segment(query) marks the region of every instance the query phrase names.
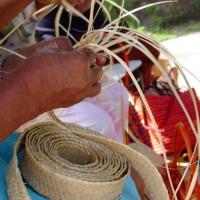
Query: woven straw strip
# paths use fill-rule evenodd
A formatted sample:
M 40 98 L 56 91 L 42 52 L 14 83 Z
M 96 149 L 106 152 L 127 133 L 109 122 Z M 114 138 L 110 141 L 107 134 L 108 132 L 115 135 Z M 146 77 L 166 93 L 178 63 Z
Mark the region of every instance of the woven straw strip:
M 63 124 L 64 128 L 52 122 L 40 123 L 31 127 L 24 132 L 20 138 L 14 149 L 14 154 L 9 166 L 7 177 L 8 191 L 9 200 L 29 200 L 31 199 L 27 193 L 18 167 L 17 154 L 25 145 L 25 153 L 21 169 L 22 175 L 25 179 L 36 191 L 50 199 L 59 200 L 115 200 L 119 198 L 123 188 L 124 182 L 129 174 L 130 164 L 137 170 L 143 179 L 150 199 L 161 200 L 169 200 L 168 193 L 162 179 L 157 170 L 149 160 L 142 155 L 127 146 L 108 139 L 89 129 L 73 124 Z

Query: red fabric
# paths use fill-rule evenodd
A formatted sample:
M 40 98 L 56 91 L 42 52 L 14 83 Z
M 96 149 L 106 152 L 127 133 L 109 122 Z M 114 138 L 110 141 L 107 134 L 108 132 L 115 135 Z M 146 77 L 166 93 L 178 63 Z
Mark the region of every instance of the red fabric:
M 149 133 L 148 131 L 142 122 L 142 117 L 140 116 L 139 115 L 135 108 L 131 103 L 129 106 L 129 128 L 138 140 L 142 141 L 143 142 L 149 146 L 152 147 L 151 142 L 149 137 Z M 129 140 L 127 140 L 127 144 L 133 142 L 129 137 Z
M 177 135 L 176 130 L 176 124 L 179 122 L 183 122 L 185 126 L 190 137 L 191 143 L 193 147 L 194 145 L 196 140 L 194 134 L 184 113 L 175 96 L 171 95 L 170 96 L 166 95 L 162 96 L 152 95 L 146 95 L 146 97 L 151 109 L 154 116 L 159 129 L 161 133 L 162 140 L 166 149 L 167 153 L 173 153 L 177 147 L 182 149 L 183 151 L 185 148 L 183 140 L 183 139 L 181 135 Z M 197 121 L 196 120 L 195 112 L 191 97 L 189 92 L 187 91 L 179 94 L 187 110 L 188 111 L 193 122 Z M 162 153 L 156 134 L 148 114 L 147 115 L 147 122 L 150 129 L 149 131 L 150 135 L 151 143 L 154 150 L 158 153 Z M 198 109 L 200 112 L 200 104 L 198 104 Z M 195 96 L 198 102 L 198 100 L 195 93 Z

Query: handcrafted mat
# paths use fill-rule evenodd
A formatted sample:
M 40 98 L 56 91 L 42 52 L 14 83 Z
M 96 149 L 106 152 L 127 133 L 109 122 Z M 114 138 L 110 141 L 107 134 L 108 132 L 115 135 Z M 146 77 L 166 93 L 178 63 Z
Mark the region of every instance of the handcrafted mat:
M 147 194 L 150 199 L 155 200 L 167 200 L 169 199 L 167 190 L 160 175 L 157 170 L 149 160 L 141 154 L 127 146 L 108 139 L 89 129 L 73 124 L 63 124 L 64 128 L 52 122 L 44 122 L 33 126 L 24 131 L 14 149 L 13 157 L 10 162 L 7 176 L 8 194 L 10 200 L 29 200 L 31 199 L 26 191 L 22 176 L 36 191 L 50 199 L 57 200 L 112 200 L 119 199 L 121 194 L 124 182 L 128 175 L 130 166 L 134 167 L 141 176 L 145 184 Z M 18 166 L 17 153 L 25 147 L 25 153 L 22 165 L 21 172 Z

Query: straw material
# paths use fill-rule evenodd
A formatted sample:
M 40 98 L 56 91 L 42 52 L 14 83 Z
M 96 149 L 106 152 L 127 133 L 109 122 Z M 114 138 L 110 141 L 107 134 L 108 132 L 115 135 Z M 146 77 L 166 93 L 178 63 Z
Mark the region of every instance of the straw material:
M 163 157 L 159 155 L 152 150 L 152 148 L 151 148 L 146 145 L 142 143 L 132 143 L 128 145 L 130 147 L 136 151 L 141 153 L 141 154 L 145 156 L 157 167 L 165 166 L 164 165 L 164 161 Z
M 73 124 L 64 124 L 64 128 L 53 122 L 44 122 L 32 126 L 23 133 L 15 147 L 13 157 L 10 163 L 7 176 L 8 194 L 10 200 L 29 200 L 31 199 L 26 191 L 21 175 L 20 171 L 18 167 L 17 154 L 22 148 L 25 148 L 25 153 L 21 169 L 22 175 L 29 184 L 32 187 L 41 194 L 50 199 L 59 200 L 112 200 L 119 199 L 122 191 L 124 182 L 129 174 L 130 165 L 139 172 L 145 184 L 146 192 L 151 199 L 156 200 L 169 200 L 168 193 L 161 177 L 157 170 L 149 160 L 141 154 L 127 146 L 108 139 L 89 129 Z

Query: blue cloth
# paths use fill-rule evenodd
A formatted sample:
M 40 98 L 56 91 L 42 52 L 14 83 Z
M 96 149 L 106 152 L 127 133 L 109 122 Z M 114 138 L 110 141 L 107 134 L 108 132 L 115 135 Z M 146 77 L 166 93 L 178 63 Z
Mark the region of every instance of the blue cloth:
M 14 145 L 17 140 L 20 134 L 14 133 L 1 143 L 0 144 L 0 199 L 3 200 L 8 200 L 6 189 L 6 177 L 7 167 L 8 163 L 12 156 L 13 150 Z M 129 176 L 125 184 L 122 195 L 121 200 L 141 200 L 139 196 L 134 183 L 130 177 Z M 29 194 L 33 200 L 46 200 L 48 199 L 44 197 L 39 194 L 29 187 L 27 185 L 27 190 Z

